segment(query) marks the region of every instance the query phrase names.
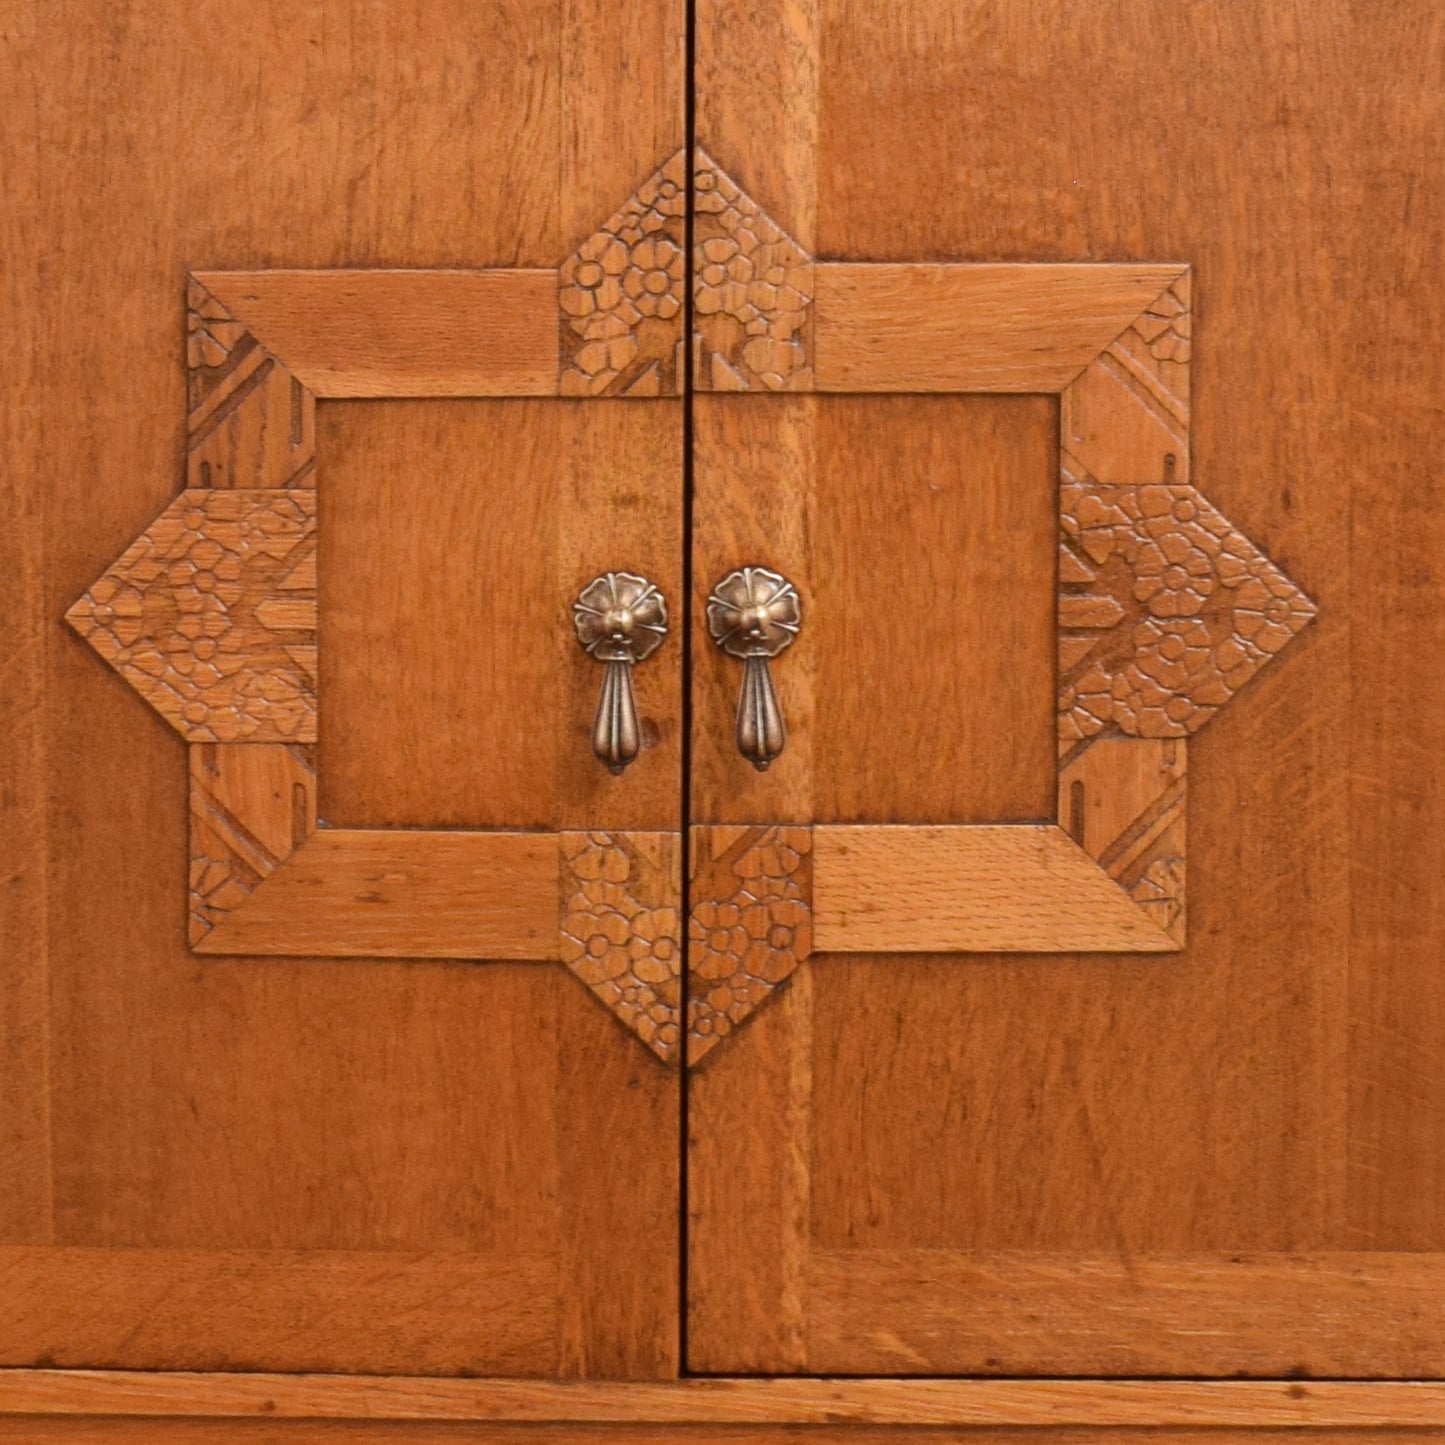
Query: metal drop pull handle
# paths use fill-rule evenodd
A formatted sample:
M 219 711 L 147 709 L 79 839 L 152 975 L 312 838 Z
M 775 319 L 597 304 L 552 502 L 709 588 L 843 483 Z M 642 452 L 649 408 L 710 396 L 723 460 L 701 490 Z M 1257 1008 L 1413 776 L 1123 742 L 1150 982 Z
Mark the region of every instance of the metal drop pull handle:
M 640 734 L 631 668 L 658 649 L 667 634 L 667 607 L 661 591 L 646 578 L 626 572 L 611 572 L 598 576 L 585 586 L 573 606 L 573 623 L 579 643 L 592 658 L 604 664 L 605 671 L 592 734 L 592 750 L 613 774 L 621 774 L 640 750 Z
M 725 653 L 743 660 L 744 671 L 737 713 L 737 744 L 740 752 L 760 771 L 765 770 L 786 746 L 786 727 L 771 677 L 770 660 L 789 647 L 801 628 L 801 603 L 793 584 L 779 573 L 758 565 L 735 570 L 717 582 L 707 602 L 707 624 L 713 640 Z

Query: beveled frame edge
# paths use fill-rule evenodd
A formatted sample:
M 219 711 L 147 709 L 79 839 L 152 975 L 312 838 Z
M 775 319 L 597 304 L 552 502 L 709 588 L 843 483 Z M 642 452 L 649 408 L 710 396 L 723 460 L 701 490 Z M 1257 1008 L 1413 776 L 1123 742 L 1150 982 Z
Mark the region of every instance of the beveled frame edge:
M 0 1418 L 88 1417 L 309 1420 L 432 1421 L 594 1425 L 919 1426 L 970 1428 L 1103 1429 L 1366 1430 L 1445 1427 L 1445 1383 L 1436 1381 L 1258 1380 L 1198 1381 L 1152 1380 L 727 1377 L 628 1382 L 348 1375 L 0 1368 Z

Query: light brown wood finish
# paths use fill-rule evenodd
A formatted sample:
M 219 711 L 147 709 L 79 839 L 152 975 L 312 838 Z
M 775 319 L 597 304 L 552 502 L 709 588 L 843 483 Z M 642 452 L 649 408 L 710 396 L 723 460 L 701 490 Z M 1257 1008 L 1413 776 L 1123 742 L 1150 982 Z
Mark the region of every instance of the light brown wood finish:
M 197 280 L 316 396 L 326 398 L 405 397 L 551 396 L 557 391 L 556 295 L 558 282 L 555 270 L 496 269 L 474 272 L 335 269 L 197 273 Z
M 159 1441 L 166 1445 L 211 1445 L 235 1441 L 264 1445 L 339 1445 L 357 1440 L 357 1425 L 350 1421 L 230 1421 L 37 1419 L 10 1422 L 0 1419 L 0 1439 L 87 1445 Z M 508 1423 L 369 1422 L 363 1427 L 368 1445 L 513 1445 L 526 1441 L 544 1445 L 668 1445 L 678 1437 L 676 1425 L 512 1425 Z M 1339 1431 L 1183 1428 L 1160 1432 L 1121 1432 L 1110 1428 L 1050 1431 L 1044 1438 L 1059 1445 L 1104 1445 L 1121 1438 L 1137 1438 L 1179 1445 L 1274 1445 L 1281 1441 L 1320 1442 L 1340 1441 Z M 863 1445 L 885 1445 L 898 1438 L 897 1426 L 724 1425 L 692 1426 L 689 1433 L 714 1445 L 805 1445 L 809 1441 Z M 909 1439 L 925 1445 L 949 1445 L 965 1440 L 980 1445 L 1011 1445 L 1018 1433 L 1007 1429 L 944 1427 L 909 1430 Z M 1403 1437 L 1398 1431 L 1364 1429 L 1343 1437 L 1361 1445 L 1392 1445 Z M 1409 1438 L 1434 1441 L 1445 1437 L 1429 1428 L 1411 1431 Z
M 1177 333 L 1162 314 L 1127 336 L 1063 404 L 1064 465 L 1139 494 L 1185 477 L 1319 601 L 1319 622 L 1189 746 L 1191 913 L 1186 948 L 1162 957 L 815 957 L 691 1083 L 690 1363 L 698 1369 L 1033 1370 L 1063 1361 L 1046 1341 L 1085 1320 L 1088 1274 L 1045 1287 L 1023 1333 L 973 1299 L 983 1261 L 1011 1251 L 1021 1260 L 1151 1260 L 1191 1304 L 1174 1318 L 1153 1309 L 1146 1269 L 1071 1342 L 1071 1369 L 1101 1369 L 1131 1353 L 1138 1367 L 1170 1373 L 1270 1366 L 1222 1355 L 1221 1337 L 1247 1339 L 1251 1311 L 1280 1322 L 1264 1354 L 1291 1371 L 1445 1369 L 1445 1327 L 1407 1311 L 1381 1279 L 1430 1280 L 1440 1248 L 1441 1002 L 1428 728 L 1411 658 L 1435 655 L 1438 534 L 1428 484 L 1409 480 L 1411 460 L 1438 445 L 1439 363 L 1413 369 L 1393 339 L 1441 309 L 1430 258 L 1442 217 L 1428 175 L 1441 35 L 1424 6 L 1394 6 L 1388 29 L 1331 5 L 1304 18 L 1267 6 L 1237 26 L 1132 3 L 983 15 L 922 4 L 828 9 L 719 0 L 698 10 L 700 138 L 784 226 L 794 226 L 777 159 L 817 135 L 800 227 L 826 263 L 1190 261 L 1197 321 L 1191 396 L 1177 389 Z M 849 401 L 710 399 L 725 418 L 698 428 L 699 512 L 741 516 L 731 535 L 771 563 L 760 497 L 800 492 L 778 564 L 805 588 L 818 490 L 811 436 L 779 448 L 780 411 Z M 1182 760 L 1116 769 L 1095 743 L 1065 758 L 1058 822 L 1109 870 L 1167 816 Z M 808 689 L 817 661 L 793 683 L 795 769 L 736 781 L 739 821 L 806 820 L 822 698 Z M 1273 1264 L 1241 1288 L 1242 1314 L 1197 1293 L 1184 1257 L 1298 1260 L 1288 1285 Z M 882 1285 L 867 1261 L 919 1252 L 920 1271 L 952 1255 L 956 1289 L 891 1276 L 895 1345 L 869 1335 Z M 775 62 L 777 34 L 812 53 L 816 85 L 743 108 L 744 77 Z M 1340 1286 L 1333 1264 L 1307 1284 L 1308 1262 L 1380 1253 Z M 1138 421 L 1104 445 L 1097 407 Z M 1113 803 L 1095 803 L 1095 768 L 1126 784 Z M 1004 677 L 1008 657 L 979 650 L 976 676 Z M 1175 441 L 1181 401 L 1192 409 L 1192 458 Z M 1124 374 L 1151 399 L 1121 413 Z M 1364 159 L 1388 124 L 1392 164 Z M 712 436 L 747 461 L 718 466 Z M 1114 595 L 1071 573 L 1070 592 Z M 812 122 L 793 129 L 788 113 L 812 105 Z M 718 709 L 704 675 L 696 707 Z M 1103 615 L 1071 613 L 1081 632 Z
M 1053 826 L 875 827 L 815 827 L 814 933 L 819 952 L 864 953 L 1009 950 L 1048 953 L 1087 949 L 1139 952 L 1173 951 L 1175 942 L 1152 922 L 1063 830 Z
M 187 272 L 195 268 L 554 268 L 680 141 L 682 12 L 675 5 L 505 4 L 425 27 L 402 5 L 371 6 L 340 27 L 320 3 L 234 7 L 190 1 L 101 16 L 86 4 L 10 8 L 6 37 L 39 31 L 8 94 L 12 134 L 27 136 L 8 180 L 19 226 L 7 275 L 29 343 L 5 379 L 7 473 L 25 497 L 22 588 L 5 590 L 6 635 L 20 646 L 19 678 L 46 682 L 17 718 L 21 760 L 41 791 L 3 814 L 20 915 L 5 921 L 5 1048 L 0 1053 L 6 1169 L 0 1225 L 33 1309 L 0 1309 L 3 1357 L 164 1366 L 184 1359 L 286 1370 L 320 1354 L 349 1369 L 370 1354 L 388 1368 L 642 1377 L 671 1374 L 676 1354 L 675 1272 L 677 1172 L 654 1138 L 676 1138 L 676 1082 L 562 968 L 504 963 L 194 958 L 185 941 L 186 757 L 178 737 L 61 625 L 64 609 L 176 496 L 187 476 L 188 398 L 182 366 Z M 350 1260 L 339 1274 L 313 1273 L 313 1338 L 260 1328 L 240 1290 L 179 1294 L 138 1334 L 135 1308 L 95 1293 L 108 1251 L 138 1279 L 180 1255 L 225 1256 L 226 1278 L 265 1280 L 278 1254 Z M 580 443 L 559 409 L 555 445 L 571 457 L 565 480 L 585 513 L 569 521 L 568 568 L 582 569 L 587 511 L 645 455 L 677 454 L 681 408 L 664 402 L 668 439 L 642 442 L 605 428 Z M 531 1257 L 551 1272 L 520 1288 L 534 1303 L 484 1322 L 474 1307 Z M 409 798 L 418 825 L 433 826 L 454 802 L 432 775 Z M 392 1272 L 417 1305 L 393 1334 L 377 1300 Z M 376 797 L 400 794 L 406 755 L 378 746 Z M 280 847 L 296 812 L 271 799 L 259 842 Z M 267 411 L 288 443 L 267 465 L 295 464 L 290 403 Z M 355 626 L 367 599 L 327 596 L 322 599 L 339 627 Z M 635 47 L 629 81 L 617 82 L 618 34 Z M 359 499 L 395 480 L 351 470 Z M 194 466 L 228 456 L 211 430 Z M 600 64 L 613 79 L 605 95 L 587 79 Z M 558 884 L 555 860 L 547 884 L 555 928 Z
M 391 829 L 357 830 L 332 828 L 318 831 L 228 917 L 221 920 L 197 948 L 206 954 L 347 957 L 419 957 L 485 959 L 549 959 L 557 957 L 557 836 L 550 833 L 485 833 Z
M 1346 1376 L 1359 1373 L 1398 1378 L 1439 1375 L 1439 1338 L 1445 1327 L 1445 1270 L 1437 1256 L 1388 1252 L 1173 1255 L 950 1251 L 943 1249 L 813 1250 L 807 1265 L 806 1324 L 809 1369 L 822 1372 L 860 1368 L 880 1372 L 1033 1373 L 1064 1375 L 1153 1375 L 1173 1372 L 1183 1347 L 1199 1375 L 1284 1375 L 1308 1353 L 1312 1374 Z
M 824 391 L 1060 393 L 1186 268 L 1180 265 L 965 265 L 820 263 L 815 270 L 815 364 L 817 389 Z
M 74 1416 L 145 1417 L 156 1424 L 176 1417 L 480 1422 L 520 1426 L 697 1426 L 810 1427 L 815 1440 L 821 1425 L 852 1432 L 868 1426 L 952 1429 L 976 1440 L 982 1431 L 1024 1428 L 1055 1431 L 1173 1429 L 1274 1432 L 1299 1440 L 1315 1430 L 1418 1430 L 1445 1424 L 1445 1386 L 1422 1382 L 1210 1382 L 712 1378 L 659 1382 L 583 1382 L 308 1375 L 139 1373 L 36 1370 L 0 1371 L 0 1421 Z

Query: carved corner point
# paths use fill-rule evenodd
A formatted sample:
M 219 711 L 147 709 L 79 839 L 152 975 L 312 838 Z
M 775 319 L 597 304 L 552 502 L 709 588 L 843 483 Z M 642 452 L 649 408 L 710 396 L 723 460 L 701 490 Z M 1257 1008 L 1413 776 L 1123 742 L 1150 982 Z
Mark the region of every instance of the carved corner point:
M 669 833 L 566 832 L 560 834 L 560 950 L 563 963 L 607 1009 L 664 1063 L 677 1065 L 681 1056 L 681 838 Z
M 698 1064 L 763 1005 L 812 952 L 812 829 L 804 826 L 698 827 L 692 829 L 693 869 L 688 948 L 688 1064 Z

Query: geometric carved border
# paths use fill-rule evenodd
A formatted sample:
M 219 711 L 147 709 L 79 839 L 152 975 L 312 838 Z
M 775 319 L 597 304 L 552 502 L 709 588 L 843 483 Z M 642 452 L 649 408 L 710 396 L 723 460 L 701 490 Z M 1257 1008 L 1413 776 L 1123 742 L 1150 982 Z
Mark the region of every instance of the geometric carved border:
M 189 942 L 199 954 L 460 957 L 562 961 L 664 1062 L 681 1054 L 680 836 L 674 835 L 319 829 L 316 816 L 317 695 L 315 403 L 318 396 L 557 394 L 578 353 L 558 346 L 556 273 L 215 272 L 188 281 L 186 488 L 68 611 L 71 626 L 190 743 Z M 653 210 L 624 209 L 649 235 L 633 237 L 620 285 L 640 289 L 641 335 L 675 355 L 681 346 L 681 263 L 651 231 L 655 218 L 679 224 L 685 198 L 677 166 L 653 188 Z M 658 299 L 648 260 L 659 261 L 675 296 Z M 631 395 L 658 394 L 656 368 L 632 380 Z M 548 326 L 552 332 L 540 365 L 529 339 Z M 395 336 L 398 318 L 421 342 Z
M 686 154 L 680 150 L 556 270 L 211 272 L 188 281 L 186 489 L 68 612 L 72 627 L 192 745 L 191 940 L 199 952 L 561 959 L 660 1058 L 682 1052 L 676 836 L 334 830 L 316 827 L 315 401 L 322 396 L 674 396 L 682 390 L 682 291 L 690 260 L 693 294 L 692 372 L 698 390 L 1051 392 L 1060 396 L 1059 825 L 861 828 L 766 827 L 697 830 L 687 1047 L 699 1059 L 781 985 L 813 947 L 822 951 L 1169 950 L 1183 943 L 1185 741 L 1310 621 L 1314 604 L 1191 485 L 1189 447 L 1190 270 L 1182 265 L 878 265 L 815 262 L 703 152 L 694 153 L 694 255 L 682 256 Z M 909 897 L 892 884 L 901 859 L 924 886 Z
M 1108 265 L 833 264 L 813 261 L 699 152 L 694 251 L 694 384 L 696 389 L 1050 393 L 1060 396 L 1059 755 L 1057 825 L 813 827 L 806 908 L 813 948 L 820 952 L 1169 951 L 1184 945 L 1186 741 L 1312 619 L 1315 604 L 1190 484 L 1191 275 L 1188 266 Z M 796 968 L 797 959 L 746 934 L 716 857 L 741 830 L 695 827 L 690 972 L 723 974 L 729 927 L 750 961 L 736 991 L 717 990 L 721 1013 L 695 1012 L 690 1056 L 702 1058 L 724 1030 L 736 1028 Z M 786 279 L 793 314 L 775 339 L 788 343 L 770 377 L 737 363 L 742 332 L 763 336 L 774 319 L 764 305 Z M 724 274 L 740 247 L 704 249 L 715 215 L 756 254 L 765 243 L 771 276 Z

